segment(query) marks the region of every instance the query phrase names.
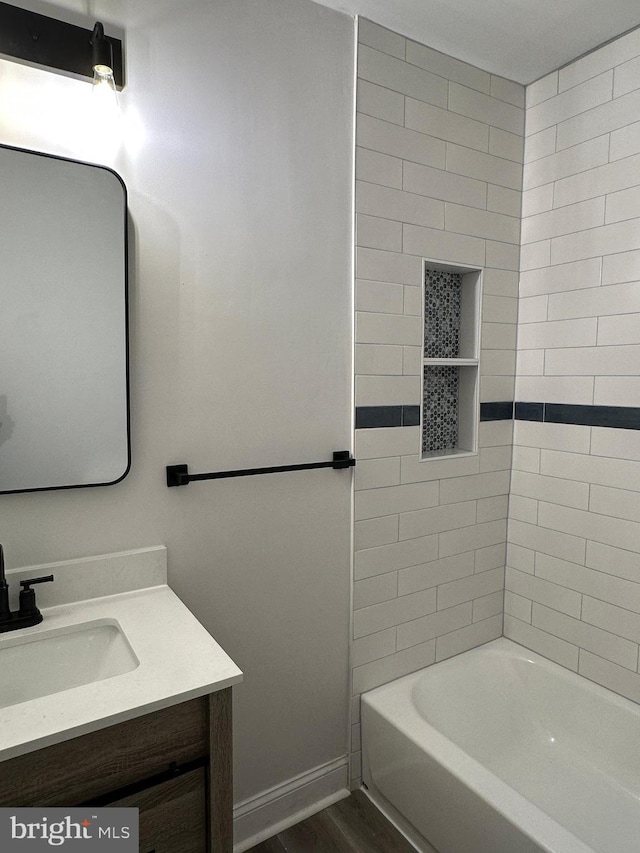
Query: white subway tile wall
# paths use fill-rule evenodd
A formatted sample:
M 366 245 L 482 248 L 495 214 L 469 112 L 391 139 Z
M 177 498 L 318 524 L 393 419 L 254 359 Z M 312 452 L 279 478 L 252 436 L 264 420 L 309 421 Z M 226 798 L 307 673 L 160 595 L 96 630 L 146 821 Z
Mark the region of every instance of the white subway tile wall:
M 356 406 L 418 405 L 421 399 L 422 309 L 422 258 L 466 264 L 485 269 L 481 364 L 481 401 L 512 400 L 514 390 L 525 89 L 421 45 L 360 18 L 357 109 L 356 190 Z M 502 635 L 507 503 L 512 443 L 512 422 L 482 422 L 479 455 L 420 462 L 420 427 L 360 429 L 356 432 L 356 457 L 353 689 L 355 708 L 363 691 Z M 352 784 L 360 779 L 358 716 L 353 718 Z M 595 342 L 595 332 L 579 337 L 581 344 Z M 594 206 L 588 201 L 583 218 Z
M 516 400 L 611 406 L 640 407 L 640 30 L 636 30 L 539 81 L 527 88 L 527 106 L 522 233 L 525 264 L 521 271 Z M 640 701 L 640 430 L 516 421 L 515 430 L 505 589 L 504 635 L 635 701 Z

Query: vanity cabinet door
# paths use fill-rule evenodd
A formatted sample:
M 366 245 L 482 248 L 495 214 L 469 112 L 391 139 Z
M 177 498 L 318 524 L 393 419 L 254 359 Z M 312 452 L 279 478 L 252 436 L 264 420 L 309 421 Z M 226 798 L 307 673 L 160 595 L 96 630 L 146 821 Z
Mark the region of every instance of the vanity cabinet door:
M 203 767 L 115 802 L 109 803 L 110 807 L 139 807 L 139 853 L 207 853 L 207 821 L 206 772 Z

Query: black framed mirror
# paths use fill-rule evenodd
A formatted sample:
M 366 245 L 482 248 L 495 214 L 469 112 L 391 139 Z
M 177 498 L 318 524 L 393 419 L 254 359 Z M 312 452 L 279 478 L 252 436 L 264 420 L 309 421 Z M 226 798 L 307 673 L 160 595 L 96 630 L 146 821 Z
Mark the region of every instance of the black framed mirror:
M 110 485 L 124 479 L 130 468 L 130 436 L 128 358 L 127 194 L 123 179 L 109 168 L 12 147 L 0 146 L 0 493 Z

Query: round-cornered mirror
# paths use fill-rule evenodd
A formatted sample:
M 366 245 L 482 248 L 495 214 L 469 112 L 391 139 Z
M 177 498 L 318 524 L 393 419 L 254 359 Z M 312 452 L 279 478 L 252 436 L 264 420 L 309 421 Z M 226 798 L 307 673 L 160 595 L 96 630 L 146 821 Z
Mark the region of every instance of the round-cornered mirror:
M 127 475 L 130 464 L 127 307 L 127 206 L 125 185 L 118 175 L 108 168 L 0 145 L 0 493 L 116 484 Z

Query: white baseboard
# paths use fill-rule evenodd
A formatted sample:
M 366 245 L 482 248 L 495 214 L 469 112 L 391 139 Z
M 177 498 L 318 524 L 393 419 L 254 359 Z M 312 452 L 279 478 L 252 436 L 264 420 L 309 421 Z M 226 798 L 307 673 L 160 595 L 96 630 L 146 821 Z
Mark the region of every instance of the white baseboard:
M 315 768 L 240 803 L 234 809 L 234 853 L 242 853 L 255 845 L 349 795 L 348 784 L 348 760 L 346 755 L 338 759 Z

